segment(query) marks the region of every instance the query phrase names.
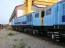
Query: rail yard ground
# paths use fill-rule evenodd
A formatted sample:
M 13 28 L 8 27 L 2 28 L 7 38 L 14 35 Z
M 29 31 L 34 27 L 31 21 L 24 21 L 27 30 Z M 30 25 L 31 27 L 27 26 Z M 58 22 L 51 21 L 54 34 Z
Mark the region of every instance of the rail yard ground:
M 10 29 L 6 28 L 2 28 L 4 29 L 0 29 L 0 48 L 65 48 L 64 44 L 62 43 L 58 43 L 50 41 L 43 37 L 33 36 L 25 33 L 17 32 L 19 31 L 14 31 Z M 43 39 L 42 40 L 42 38 L 43 38 Z

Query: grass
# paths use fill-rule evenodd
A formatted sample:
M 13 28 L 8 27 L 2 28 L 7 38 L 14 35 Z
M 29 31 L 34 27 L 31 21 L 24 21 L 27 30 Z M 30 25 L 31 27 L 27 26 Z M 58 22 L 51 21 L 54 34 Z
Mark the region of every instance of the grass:
M 25 47 L 25 43 L 23 42 L 18 45 L 13 45 L 13 48 L 24 48 Z
M 20 48 L 24 48 L 25 47 L 25 43 L 23 42 L 19 44 L 19 46 Z
M 13 48 L 17 48 L 17 46 L 15 45 L 13 45 Z
M 14 36 L 14 33 L 9 33 L 8 36 Z
M 17 39 L 14 39 L 14 41 L 17 41 Z

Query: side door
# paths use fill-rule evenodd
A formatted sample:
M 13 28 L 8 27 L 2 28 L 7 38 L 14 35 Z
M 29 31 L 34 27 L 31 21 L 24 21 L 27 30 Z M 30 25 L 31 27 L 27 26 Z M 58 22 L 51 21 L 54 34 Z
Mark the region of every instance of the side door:
M 32 25 L 32 13 L 31 13 L 27 15 L 27 23 L 28 25 Z
M 52 25 L 53 22 L 52 15 L 53 17 L 52 12 L 52 7 L 50 7 L 46 9 L 45 12 L 45 16 L 43 18 L 43 25 L 46 26 L 52 26 L 53 24 Z
M 40 12 L 37 12 L 33 14 L 33 25 L 36 26 L 41 26 L 41 21 Z

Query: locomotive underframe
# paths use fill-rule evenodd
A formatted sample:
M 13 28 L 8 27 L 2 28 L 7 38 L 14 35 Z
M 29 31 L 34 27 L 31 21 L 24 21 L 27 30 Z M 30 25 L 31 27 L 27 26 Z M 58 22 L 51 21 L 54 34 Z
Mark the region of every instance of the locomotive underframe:
M 49 38 L 50 39 L 57 41 L 64 41 L 65 39 L 65 25 L 60 25 L 48 26 L 34 26 L 28 25 L 30 26 L 26 25 L 22 25 L 24 26 L 20 25 L 15 26 L 17 25 L 14 26 L 13 24 L 12 28 L 15 30 L 28 33 L 35 34 L 40 34 L 45 36 Z
M 55 25 L 53 26 L 51 27 L 53 28 L 48 28 L 48 30 L 47 35 L 49 39 L 50 37 L 50 39 L 60 42 L 58 41 L 63 41 L 64 43 L 65 37 L 65 25 Z

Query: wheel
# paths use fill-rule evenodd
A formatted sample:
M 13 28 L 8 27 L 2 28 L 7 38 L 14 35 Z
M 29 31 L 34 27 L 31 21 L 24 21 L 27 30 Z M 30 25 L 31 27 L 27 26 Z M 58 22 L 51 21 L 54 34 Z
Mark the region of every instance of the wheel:
M 36 35 L 40 34 L 39 33 L 39 31 L 37 30 L 35 30 Z
M 51 39 L 54 40 L 54 34 L 51 34 Z
M 18 29 L 19 28 L 15 28 L 16 32 Z
M 27 29 L 25 27 L 24 32 L 27 32 Z
M 43 36 L 43 32 L 41 32 L 40 35 Z
M 36 31 L 34 29 L 32 32 L 32 35 L 35 35 L 36 33 Z
M 65 34 L 62 33 L 61 36 L 61 41 L 65 43 Z
M 60 36 L 59 32 L 54 32 L 54 37 L 55 35 L 54 39 L 55 37 L 55 41 L 60 42 Z
M 53 32 L 47 32 L 47 35 L 48 39 L 52 40 L 53 36 L 53 33 L 52 35 Z

